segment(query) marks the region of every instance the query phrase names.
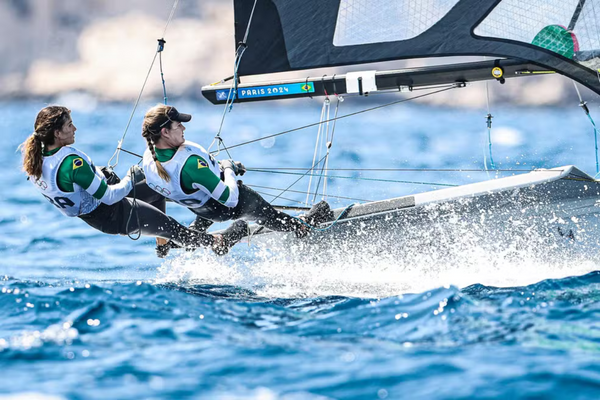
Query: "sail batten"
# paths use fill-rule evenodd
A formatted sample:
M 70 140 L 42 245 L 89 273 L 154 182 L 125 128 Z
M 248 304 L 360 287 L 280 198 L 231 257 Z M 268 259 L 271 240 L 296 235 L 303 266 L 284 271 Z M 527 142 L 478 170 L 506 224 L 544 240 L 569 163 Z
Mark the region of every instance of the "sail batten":
M 518 0 L 332 0 L 258 0 L 246 52 L 238 70 L 241 76 L 405 59 L 453 56 L 489 56 L 526 60 L 568 76 L 600 94 L 600 82 L 597 75 L 600 59 L 594 56 L 600 48 L 599 22 L 595 10 L 600 11 L 600 0 L 533 0 L 526 2 Z M 234 0 L 237 42 L 242 39 L 254 1 Z

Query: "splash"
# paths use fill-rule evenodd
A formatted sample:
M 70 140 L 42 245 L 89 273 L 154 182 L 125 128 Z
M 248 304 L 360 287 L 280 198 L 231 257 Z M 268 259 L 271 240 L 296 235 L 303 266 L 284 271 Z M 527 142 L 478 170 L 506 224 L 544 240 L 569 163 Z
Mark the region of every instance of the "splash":
M 375 221 L 358 221 L 342 224 L 332 232 L 316 233 L 307 241 L 295 239 L 292 235 L 271 233 L 254 238 L 250 246 L 238 245 L 230 255 L 220 258 L 204 252 L 188 253 L 168 261 L 160 269 L 158 283 L 233 285 L 251 290 L 261 296 L 279 298 L 328 296 L 332 295 L 381 298 L 404 293 L 421 292 L 433 288 L 453 285 L 462 288 L 475 283 L 501 287 L 529 285 L 545 279 L 555 279 L 584 274 L 599 269 L 597 217 L 592 215 L 565 220 L 556 213 L 537 214 L 528 209 L 512 209 L 502 213 L 488 208 L 464 211 L 474 203 L 468 200 L 452 205 L 446 204 L 427 207 L 392 218 L 385 217 Z

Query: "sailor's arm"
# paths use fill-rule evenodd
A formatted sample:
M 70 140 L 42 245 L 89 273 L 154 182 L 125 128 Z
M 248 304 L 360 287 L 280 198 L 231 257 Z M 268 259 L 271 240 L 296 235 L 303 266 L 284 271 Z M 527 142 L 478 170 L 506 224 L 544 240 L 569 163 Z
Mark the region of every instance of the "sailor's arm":
M 192 156 L 186 162 L 182 171 L 182 187 L 187 191 L 191 192 L 197 190 L 201 190 L 227 207 L 235 207 L 238 202 L 239 193 L 236 180 L 235 175 L 231 169 L 225 169 L 224 174 L 225 182 L 221 181 L 220 177 L 214 174 L 208 166 L 208 162 L 199 156 Z
M 95 174 L 91 166 L 83 158 L 75 156 L 71 156 L 66 158 L 62 165 L 66 164 L 71 157 L 73 159 L 68 163 L 72 169 L 72 182 L 80 186 L 95 198 L 108 205 L 114 204 L 123 199 L 132 189 L 132 184 L 129 174 L 119 183 L 114 185 L 107 185 L 106 181 Z

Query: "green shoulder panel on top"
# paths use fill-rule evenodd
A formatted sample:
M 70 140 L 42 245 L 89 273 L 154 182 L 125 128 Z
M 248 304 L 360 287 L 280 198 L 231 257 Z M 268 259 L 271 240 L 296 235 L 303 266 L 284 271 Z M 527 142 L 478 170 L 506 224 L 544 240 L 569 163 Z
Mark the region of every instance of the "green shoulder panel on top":
M 199 190 L 193 187 L 193 184 L 197 184 L 203 186 L 211 193 L 214 191 L 221 181 L 219 176 L 215 175 L 209 167 L 208 161 L 198 155 L 193 155 L 187 159 L 181 173 L 181 185 L 184 192 L 189 194 Z M 229 188 L 226 189 L 218 200 L 223 203 L 229 198 Z
M 69 155 L 64 159 L 59 168 L 57 179 L 57 184 L 62 191 L 69 192 L 74 192 L 74 184 L 77 184 L 85 190 L 91 185 L 96 176 L 92 168 L 86 160 L 77 155 Z M 99 200 L 103 196 L 107 189 L 107 184 L 103 181 L 98 190 L 92 195 Z

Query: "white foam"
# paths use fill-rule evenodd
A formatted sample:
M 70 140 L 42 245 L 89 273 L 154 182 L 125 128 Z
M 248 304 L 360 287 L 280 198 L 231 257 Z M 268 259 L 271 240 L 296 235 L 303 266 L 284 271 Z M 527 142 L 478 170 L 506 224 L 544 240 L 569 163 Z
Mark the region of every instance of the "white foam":
M 476 283 L 499 287 L 522 286 L 545 280 L 582 275 L 599 269 L 598 240 L 592 228 L 598 225 L 596 220 L 566 221 L 551 216 L 514 218 L 492 221 L 488 218 L 465 219 L 462 213 L 451 214 L 442 222 L 437 222 L 442 218 L 437 214 L 420 215 L 416 221 L 401 221 L 394 229 L 381 231 L 364 229 L 353 233 L 348 239 L 320 240 L 316 237 L 308 241 L 299 240 L 282 234 L 271 234 L 259 239 L 249 248 L 241 243 L 226 257 L 217 257 L 206 252 L 189 253 L 169 261 L 161 267 L 157 282 L 171 282 L 195 285 L 200 284 L 233 285 L 249 289 L 258 295 L 273 298 L 312 297 L 334 295 L 381 298 L 399 294 L 420 292 L 439 287 L 453 285 L 461 288 Z M 576 241 L 559 233 L 557 226 L 562 226 L 564 234 L 573 231 Z

